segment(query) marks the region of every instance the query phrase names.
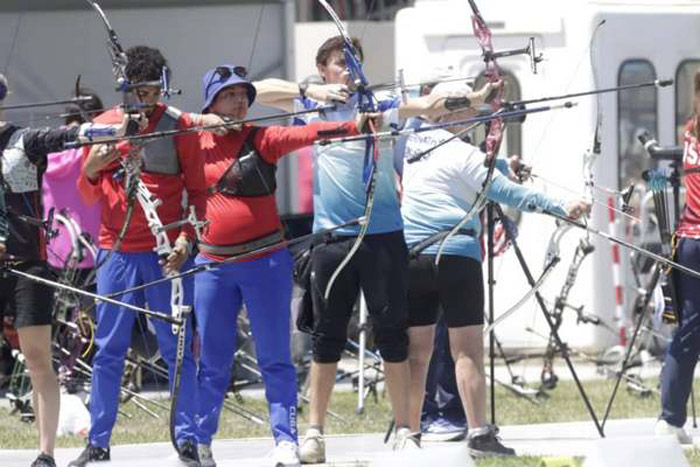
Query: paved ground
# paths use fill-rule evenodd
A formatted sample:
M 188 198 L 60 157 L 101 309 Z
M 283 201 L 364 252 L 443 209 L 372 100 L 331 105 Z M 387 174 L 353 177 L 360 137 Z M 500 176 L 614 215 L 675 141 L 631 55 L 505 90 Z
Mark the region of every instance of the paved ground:
M 606 428 L 607 439 L 602 444 L 592 423 L 586 422 L 509 426 L 502 427 L 501 432 L 504 441 L 522 455 L 528 454 L 554 456 L 592 456 L 599 450 L 622 453 L 624 446 L 633 446 L 637 454 L 648 458 L 649 454 L 644 452 L 645 447 L 651 447 L 660 439 L 652 437 L 655 419 L 610 420 Z M 397 466 L 405 467 L 433 465 L 439 467 L 450 465 L 472 466 L 468 458 L 465 443 L 424 443 L 424 450 L 399 453 L 393 453 L 383 444 L 381 435 L 334 436 L 327 439 L 329 466 Z M 272 466 L 271 460 L 267 457 L 273 446 L 270 438 L 214 441 L 213 450 L 219 467 L 245 467 Z M 181 466 L 168 443 L 151 444 L 115 446 L 112 451 L 113 462 L 99 465 L 128 467 Z M 0 450 L 0 463 L 3 467 L 28 466 L 36 453 L 30 450 Z M 668 445 L 664 455 L 664 466 L 683 465 L 672 460 L 674 448 L 680 454 L 680 449 L 669 436 L 664 442 Z M 59 449 L 56 454 L 58 465 L 63 466 L 79 454 L 80 449 Z M 700 443 L 700 431 L 687 427 L 688 431 Z

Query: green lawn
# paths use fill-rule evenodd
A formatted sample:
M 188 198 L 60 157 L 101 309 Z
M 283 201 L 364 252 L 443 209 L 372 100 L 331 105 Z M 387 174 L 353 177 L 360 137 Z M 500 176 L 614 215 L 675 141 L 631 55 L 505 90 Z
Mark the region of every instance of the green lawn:
M 563 382 L 537 407 L 520 399 L 501 387 L 497 388 L 497 420 L 500 425 L 574 421 L 589 420 L 588 415 L 573 383 Z M 368 400 L 366 412 L 361 415 L 355 413 L 356 395 L 352 393 L 337 393 L 333 395 L 332 410 L 344 417 L 346 421 L 340 421 L 330 417 L 326 433 L 383 433 L 387 428 L 390 415 L 387 399 L 380 394 L 378 401 Z M 120 416 L 112 438 L 114 444 L 157 442 L 168 442 L 168 412 L 157 408 L 152 409 L 161 415 L 161 420 L 152 418 L 129 402 L 122 410 L 131 417 Z M 4 408 L 0 412 L 0 448 L 35 448 L 36 438 L 34 426 L 20 422 L 16 416 L 11 416 Z M 659 404 L 658 395 L 641 398 L 626 391 L 623 384 L 612 414 L 612 418 L 652 417 L 657 415 Z M 218 437 L 229 438 L 270 436 L 267 427 L 248 421 L 228 410 L 224 410 Z M 585 382 L 585 387 L 597 412 L 602 415 L 613 384 L 608 381 Z M 521 457 L 510 460 L 485 460 L 477 462 L 479 466 L 541 466 L 542 458 Z M 241 403 L 244 408 L 260 414 L 265 414 L 264 401 L 245 398 Z M 81 447 L 84 441 L 76 438 L 63 437 L 58 440 L 58 447 Z M 691 465 L 700 467 L 700 448 L 686 452 Z M 300 411 L 300 433 L 306 429 L 306 411 L 303 405 Z M 700 396 L 700 390 L 695 395 Z

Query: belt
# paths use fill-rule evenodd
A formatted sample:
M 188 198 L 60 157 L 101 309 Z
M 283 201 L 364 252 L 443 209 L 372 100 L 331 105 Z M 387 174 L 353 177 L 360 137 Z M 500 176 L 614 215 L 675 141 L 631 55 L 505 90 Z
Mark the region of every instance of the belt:
M 427 248 L 441 241 L 449 235 L 451 229 L 447 229 L 436 233 L 419 242 L 409 249 L 409 257 L 414 258 L 421 254 Z M 477 232 L 471 229 L 462 229 L 457 232 L 457 235 L 465 235 L 471 237 L 476 238 Z
M 250 253 L 255 250 L 273 245 L 282 242 L 284 238 L 283 232 L 279 230 L 270 234 L 250 241 L 236 244 L 224 245 L 218 245 L 199 242 L 199 250 L 203 252 L 221 256 L 233 256 Z

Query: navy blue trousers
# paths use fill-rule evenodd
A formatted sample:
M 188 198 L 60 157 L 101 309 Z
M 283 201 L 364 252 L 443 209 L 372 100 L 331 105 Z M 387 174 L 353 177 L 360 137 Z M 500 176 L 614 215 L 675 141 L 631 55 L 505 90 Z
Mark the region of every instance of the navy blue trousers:
M 444 419 L 457 426 L 466 426 L 465 412 L 458 391 L 455 373 L 455 365 L 450 352 L 448 328 L 442 312 L 436 325 L 436 329 L 433 354 L 430 362 L 426 384 L 426 389 L 421 420 L 423 427 L 439 419 Z
M 681 427 L 685 424 L 687 417 L 687 404 L 691 389 L 694 372 L 700 351 L 700 280 L 691 277 L 681 272 L 673 272 L 677 282 L 678 299 L 681 305 L 682 315 L 681 324 L 677 330 L 668 349 L 661 375 L 661 395 L 662 407 L 661 418 L 665 420 L 671 425 Z M 700 240 L 683 238 L 679 245 L 677 258 L 680 263 L 700 272 Z

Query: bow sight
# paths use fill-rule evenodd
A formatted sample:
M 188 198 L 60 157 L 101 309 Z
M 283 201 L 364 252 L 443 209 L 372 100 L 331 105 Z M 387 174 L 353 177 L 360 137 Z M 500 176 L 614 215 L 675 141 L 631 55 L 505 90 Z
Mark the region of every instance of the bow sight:
M 544 60 L 543 54 L 536 51 L 535 38 L 530 36 L 527 46 L 523 48 L 507 50 L 496 52 L 484 51 L 484 61 L 491 61 L 499 58 L 520 55 L 527 55 L 530 60 L 530 64 L 533 74 L 537 74 L 537 64 Z

